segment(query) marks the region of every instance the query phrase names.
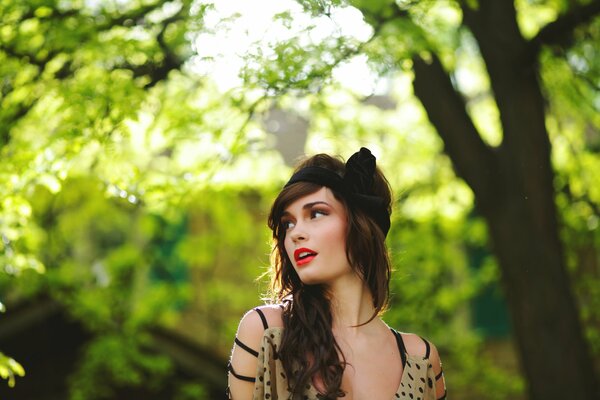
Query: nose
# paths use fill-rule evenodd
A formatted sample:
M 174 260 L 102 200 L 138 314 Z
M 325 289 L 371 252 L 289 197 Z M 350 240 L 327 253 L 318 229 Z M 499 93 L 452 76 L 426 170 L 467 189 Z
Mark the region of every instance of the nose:
M 290 237 L 294 243 L 296 243 L 307 240 L 308 239 L 308 235 L 302 224 L 297 223 L 294 227 L 290 233 Z

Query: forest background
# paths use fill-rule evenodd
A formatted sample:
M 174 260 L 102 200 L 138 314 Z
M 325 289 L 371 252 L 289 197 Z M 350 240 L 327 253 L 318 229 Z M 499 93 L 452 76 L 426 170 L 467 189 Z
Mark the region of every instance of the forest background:
M 264 222 L 271 201 L 289 174 L 294 159 L 304 153 L 331 152 L 347 157 L 363 145 L 374 151 L 395 192 L 393 223 L 388 239 L 396 270 L 392 283 L 392 302 L 384 320 L 397 329 L 420 333 L 436 343 L 443 358 L 449 392 L 455 399 L 596 399 L 600 392 L 600 111 L 600 0 L 467 0 L 463 1 L 305 0 L 279 2 L 0 0 L 0 326 L 1 398 L 90 399 L 143 398 L 221 398 L 225 383 L 225 365 L 240 316 L 264 295 L 268 282 L 256 278 L 268 269 L 270 235 Z M 58 338 L 78 338 L 68 344 L 49 338 L 48 321 L 64 320 Z M 69 353 L 66 364 L 55 365 L 46 348 Z

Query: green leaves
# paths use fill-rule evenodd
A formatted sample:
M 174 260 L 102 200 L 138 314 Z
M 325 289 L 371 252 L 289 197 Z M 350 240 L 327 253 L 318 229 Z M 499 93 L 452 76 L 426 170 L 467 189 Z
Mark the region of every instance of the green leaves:
M 77 372 L 70 379 L 71 392 L 70 400 L 79 400 L 88 399 L 97 400 L 114 398 L 118 387 L 144 386 L 150 391 L 158 391 L 161 386 L 172 371 L 172 365 L 167 357 L 159 355 L 144 348 L 147 343 L 148 339 L 143 337 L 137 338 L 109 334 L 98 337 L 87 344 L 83 363 Z M 112 382 L 108 386 L 106 382 Z
M 0 352 L 0 378 L 8 380 L 8 384 L 11 388 L 15 386 L 15 377 L 18 376 L 22 377 L 25 376 L 25 371 L 23 367 L 17 362 L 13 359 L 7 356 Z

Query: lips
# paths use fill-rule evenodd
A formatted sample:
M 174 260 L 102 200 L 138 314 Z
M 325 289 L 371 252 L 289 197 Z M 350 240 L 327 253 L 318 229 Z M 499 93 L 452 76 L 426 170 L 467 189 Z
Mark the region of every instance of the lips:
M 294 251 L 294 257 L 297 266 L 301 266 L 307 264 L 313 260 L 317 255 L 318 253 L 308 248 L 299 248 Z

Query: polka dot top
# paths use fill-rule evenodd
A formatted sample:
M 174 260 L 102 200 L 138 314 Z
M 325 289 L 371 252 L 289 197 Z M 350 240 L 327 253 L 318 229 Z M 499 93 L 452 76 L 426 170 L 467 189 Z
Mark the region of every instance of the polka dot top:
M 258 358 L 256 377 L 239 376 L 229 364 L 228 368 L 234 377 L 251 382 L 255 381 L 253 396 L 253 400 L 277 400 L 290 399 L 289 384 L 281 361 L 278 357 L 277 350 L 280 346 L 284 327 L 268 327 L 260 309 L 256 309 L 263 320 L 265 328 L 261 343 L 261 348 L 257 351 L 250 348 L 236 338 L 236 344 Z M 425 339 L 426 351 L 425 357 L 416 356 L 408 354 L 400 333 L 392 330 L 396 338 L 404 366 L 400 384 L 392 400 L 401 399 L 414 400 L 439 400 L 446 399 L 446 394 L 436 399 L 436 381 L 443 378 L 443 371 L 436 375 L 429 359 L 430 345 Z M 311 400 L 317 400 L 321 398 L 318 391 L 312 384 L 308 384 L 304 390 L 302 399 Z

